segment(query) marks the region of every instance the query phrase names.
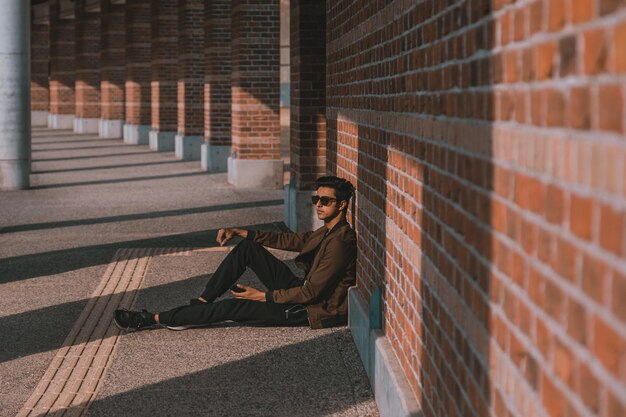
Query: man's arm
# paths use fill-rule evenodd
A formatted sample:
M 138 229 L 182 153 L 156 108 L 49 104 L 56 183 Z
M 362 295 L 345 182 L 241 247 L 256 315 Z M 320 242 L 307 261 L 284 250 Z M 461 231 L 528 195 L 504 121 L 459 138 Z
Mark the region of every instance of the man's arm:
M 300 287 L 270 291 L 266 292 L 266 301 L 278 303 L 309 304 L 317 300 L 322 293 L 328 288 L 333 285 L 337 285 L 339 281 L 346 273 L 347 268 L 356 258 L 356 245 L 352 242 L 344 242 L 337 240 L 333 240 L 328 243 L 316 268 Z

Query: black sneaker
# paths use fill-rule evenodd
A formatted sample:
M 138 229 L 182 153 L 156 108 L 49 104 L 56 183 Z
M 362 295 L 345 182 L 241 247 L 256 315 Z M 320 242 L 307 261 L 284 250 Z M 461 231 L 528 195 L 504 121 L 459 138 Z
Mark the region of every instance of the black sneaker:
M 125 309 L 119 309 L 114 311 L 114 323 L 119 329 L 127 331 L 135 331 L 159 326 L 154 319 L 154 314 L 145 310 L 139 311 L 132 311 Z

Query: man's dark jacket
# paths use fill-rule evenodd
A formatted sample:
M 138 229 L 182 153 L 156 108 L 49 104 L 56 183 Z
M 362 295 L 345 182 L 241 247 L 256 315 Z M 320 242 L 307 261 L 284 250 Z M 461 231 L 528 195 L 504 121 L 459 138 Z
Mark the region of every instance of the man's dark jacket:
M 301 252 L 295 259 L 296 265 L 305 271 L 305 280 L 302 286 L 293 288 L 270 291 L 266 293 L 266 301 L 284 304 L 302 304 L 307 306 L 307 312 L 310 325 L 313 329 L 323 328 L 343 324 L 347 321 L 348 307 L 347 291 L 349 287 L 355 285 L 356 267 L 356 235 L 344 218 L 326 235 L 328 228 L 324 226 L 314 231 L 289 233 L 255 231 L 249 230 L 247 238 L 265 246 L 277 249 Z

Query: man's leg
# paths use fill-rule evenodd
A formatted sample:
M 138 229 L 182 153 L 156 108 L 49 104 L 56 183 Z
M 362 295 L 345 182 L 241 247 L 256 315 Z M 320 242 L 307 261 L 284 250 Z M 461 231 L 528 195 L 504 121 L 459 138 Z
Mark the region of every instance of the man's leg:
M 267 325 L 282 326 L 307 324 L 308 320 L 305 307 L 301 305 L 268 303 L 250 300 L 236 299 L 226 299 L 212 303 L 200 305 L 190 305 L 178 307 L 168 311 L 159 313 L 156 315 L 160 324 L 170 327 L 200 326 L 228 320 L 254 325 Z
M 210 303 L 223 294 L 235 283 L 248 267 L 252 269 L 264 285 L 270 290 L 290 288 L 301 285 L 303 281 L 296 277 L 286 264 L 275 257 L 260 244 L 247 240 L 242 240 L 226 257 L 222 262 L 207 284 L 201 298 Z

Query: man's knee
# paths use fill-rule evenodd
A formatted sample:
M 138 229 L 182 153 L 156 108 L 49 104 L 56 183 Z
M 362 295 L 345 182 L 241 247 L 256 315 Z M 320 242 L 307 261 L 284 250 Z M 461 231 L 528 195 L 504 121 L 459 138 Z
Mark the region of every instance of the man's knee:
M 243 239 L 237 244 L 233 250 L 242 251 L 256 250 L 261 247 L 263 246 L 251 240 L 247 239 Z

